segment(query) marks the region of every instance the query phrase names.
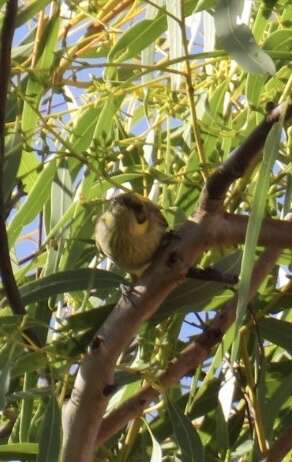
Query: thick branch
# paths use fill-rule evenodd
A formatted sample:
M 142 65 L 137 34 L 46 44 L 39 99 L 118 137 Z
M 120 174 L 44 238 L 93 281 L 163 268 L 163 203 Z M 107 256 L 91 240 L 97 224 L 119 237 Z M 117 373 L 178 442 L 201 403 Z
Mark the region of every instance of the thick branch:
M 244 144 L 245 148 L 234 154 L 232 161 L 226 163 L 223 169 L 223 183 L 216 179 L 216 174 L 203 195 L 202 205 L 194 216 L 182 226 L 168 246 L 162 249 L 156 260 L 128 294 L 123 296 L 111 314 L 97 333 L 90 352 L 84 357 L 75 381 L 74 389 L 70 399 L 63 410 L 63 428 L 64 432 L 62 462 L 68 462 L 74 459 L 80 462 L 90 462 L 95 454 L 97 433 L 101 441 L 106 438 L 102 436 L 104 431 L 99 432 L 103 414 L 114 388 L 113 377 L 115 364 L 120 354 L 129 344 L 143 322 L 154 314 L 164 299 L 185 277 L 189 269 L 198 259 L 205 249 L 213 245 L 235 242 L 228 226 L 232 229 L 238 240 L 243 241 L 247 218 L 229 216 L 219 212 L 221 196 L 239 171 L 243 175 L 247 164 L 243 159 L 247 149 L 251 150 L 252 158 L 262 146 L 265 138 L 273 123 L 279 118 L 282 109 L 279 105 L 253 133 Z M 223 334 L 234 320 L 235 314 L 235 302 L 215 318 L 212 327 L 182 352 L 180 358 L 173 361 L 166 372 L 160 378 L 162 386 L 170 386 L 207 358 L 213 346 L 219 342 Z M 114 413 L 109 426 L 118 430 L 131 418 L 136 417 L 159 393 L 150 387 L 144 387 L 140 393 L 126 404 L 128 411 L 124 414 L 121 407 L 122 416 Z M 257 281 L 257 271 L 261 275 L 261 280 L 270 270 L 280 250 L 273 248 L 267 253 L 272 263 L 263 263 L 255 273 L 254 280 Z M 233 172 L 238 159 L 239 165 L 238 171 Z M 103 428 L 109 420 L 105 419 Z
M 87 462 L 93 459 L 96 446 L 96 439 L 101 421 L 108 402 L 113 391 L 113 375 L 116 362 L 121 352 L 125 349 L 136 334 L 142 322 L 152 316 L 166 297 L 184 278 L 193 261 L 202 253 L 203 249 L 199 244 L 202 239 L 202 232 L 200 226 L 191 222 L 187 222 L 182 229 L 182 239 L 174 239 L 167 248 L 162 249 L 161 253 L 151 267 L 127 294 L 123 295 L 116 307 L 96 334 L 93 346 L 83 360 L 76 378 L 73 391 L 70 399 L 63 408 L 63 439 L 62 462 L 68 462 L 74 460 L 81 462 Z
M 225 213 L 219 216 L 217 220 L 216 219 L 217 227 L 214 235 L 209 239 L 214 239 L 216 245 L 224 246 L 225 245 L 235 245 L 244 243 L 249 216 L 244 216 Z M 258 241 L 258 245 L 265 246 L 281 246 L 282 249 L 292 247 L 292 225 L 291 221 L 278 220 L 278 219 L 265 218 L 263 222 Z
M 6 103 L 10 71 L 11 47 L 14 31 L 15 19 L 17 11 L 17 0 L 8 0 L 4 19 L 1 37 L 0 76 L 0 240 L 1 244 L 0 249 L 0 267 L 2 283 L 12 310 L 15 314 L 24 314 L 25 312 L 13 273 L 9 252 L 8 240 L 5 221 L 5 210 L 3 184 L 2 178 L 4 173 L 5 151 L 5 121 Z
M 168 368 L 159 378 L 162 389 L 167 389 L 179 382 L 179 380 L 189 372 L 195 370 L 202 362 L 208 358 L 211 353 L 212 347 L 219 343 L 222 337 L 235 320 L 237 300 L 236 296 L 232 301 L 228 302 L 223 310 L 216 315 L 208 330 L 197 337 L 196 340 L 186 347 L 177 359 L 173 360 L 170 364 Z M 98 436 L 98 444 L 102 444 L 112 436 L 123 428 L 132 419 L 137 418 L 150 403 L 158 398 L 159 392 L 157 388 L 153 388 L 149 385 L 146 385 L 135 395 L 127 401 L 103 420 Z M 255 266 L 252 278 L 250 294 L 250 299 L 255 296 L 258 288 L 265 278 L 271 271 L 280 253 L 279 249 L 272 248 L 266 251 L 259 260 Z
M 231 184 L 237 179 L 244 176 L 248 168 L 254 161 L 256 157 L 263 147 L 269 132 L 274 123 L 278 121 L 286 107 L 285 104 L 281 104 L 272 110 L 265 118 L 252 132 L 241 145 L 232 152 L 229 157 L 212 175 L 208 180 L 201 194 L 201 199 L 200 201 L 202 210 L 213 210 L 222 204 L 226 193 Z M 292 117 L 292 104 L 290 104 L 285 115 L 287 120 Z

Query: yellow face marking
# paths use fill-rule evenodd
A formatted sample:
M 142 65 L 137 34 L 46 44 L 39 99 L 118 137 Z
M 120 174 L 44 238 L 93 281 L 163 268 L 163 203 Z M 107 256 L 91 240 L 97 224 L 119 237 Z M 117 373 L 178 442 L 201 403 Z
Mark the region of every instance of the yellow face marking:
M 135 223 L 131 224 L 130 227 L 130 232 L 131 234 L 136 236 L 140 236 L 146 233 L 147 229 L 148 229 L 149 221 L 150 220 L 146 219 L 145 222 L 141 223 L 141 224 L 135 221 Z

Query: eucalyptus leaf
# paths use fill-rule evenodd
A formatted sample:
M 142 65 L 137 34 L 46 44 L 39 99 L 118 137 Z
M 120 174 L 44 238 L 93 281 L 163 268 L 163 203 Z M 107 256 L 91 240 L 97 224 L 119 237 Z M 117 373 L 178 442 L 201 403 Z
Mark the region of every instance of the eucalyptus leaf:
M 172 425 L 173 429 L 174 436 L 180 448 L 182 456 L 184 462 L 205 462 L 205 454 L 203 445 L 197 432 L 188 417 L 182 413 L 180 409 L 171 402 L 170 399 L 167 399 L 167 408 Z
M 39 444 L 39 451 L 37 459 L 37 462 L 58 462 L 59 458 L 59 453 L 61 445 L 61 411 L 57 401 L 55 397 L 51 396 L 48 402 L 44 418 L 42 431 Z
M 261 334 L 266 340 L 268 340 L 274 344 L 280 346 L 286 350 L 292 355 L 292 323 L 288 322 L 272 317 L 263 319 L 259 322 L 259 326 Z
M 241 12 L 240 9 L 240 3 L 236 0 L 218 0 L 216 8 L 215 19 L 216 33 L 221 45 L 228 52 L 232 58 L 236 60 L 241 67 L 248 72 L 256 74 L 274 74 L 275 70 L 275 66 L 270 56 L 263 51 L 257 44 L 248 26 L 244 24 L 237 25 L 237 18 Z
M 29 304 L 39 300 L 42 300 L 61 293 L 90 289 L 101 290 L 108 290 L 119 287 L 119 285 L 125 282 L 123 278 L 115 274 L 102 270 L 85 268 L 78 270 L 71 270 L 55 273 L 33 282 L 28 283 L 20 287 L 20 293 L 24 304 Z
M 3 461 L 10 461 L 13 459 L 24 461 L 36 461 L 36 457 L 38 453 L 38 444 L 34 443 L 11 443 L 7 444 L 0 444 L 0 456 Z

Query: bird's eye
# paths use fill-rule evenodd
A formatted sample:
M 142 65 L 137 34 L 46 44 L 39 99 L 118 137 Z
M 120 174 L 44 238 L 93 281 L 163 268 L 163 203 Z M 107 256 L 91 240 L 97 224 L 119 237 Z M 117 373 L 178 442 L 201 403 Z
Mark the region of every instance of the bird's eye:
M 146 220 L 147 219 L 144 208 L 143 206 L 139 206 L 139 209 L 138 207 L 134 210 L 137 221 L 139 224 L 143 224 Z
M 134 212 L 135 216 L 136 219 L 139 224 L 142 224 L 146 221 L 147 217 L 145 210 L 144 204 L 134 196 L 132 195 L 124 195 L 123 198 L 124 204 L 130 209 Z
M 141 224 L 145 222 L 147 218 L 145 211 L 145 209 L 144 204 L 139 202 L 134 201 L 131 203 L 131 207 L 134 212 L 136 219 L 139 224 Z

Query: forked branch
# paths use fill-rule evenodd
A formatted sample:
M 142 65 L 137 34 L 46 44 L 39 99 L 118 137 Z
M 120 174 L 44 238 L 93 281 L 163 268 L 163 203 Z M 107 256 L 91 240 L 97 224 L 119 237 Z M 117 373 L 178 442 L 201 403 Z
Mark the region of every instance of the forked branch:
M 68 462 L 74 459 L 83 462 L 89 462 L 93 459 L 96 448 L 96 441 L 104 441 L 110 434 L 121 429 L 130 419 L 140 414 L 148 403 L 157 397 L 158 392 L 149 386 L 144 387 L 139 394 L 102 422 L 103 417 L 107 404 L 115 389 L 114 378 L 114 367 L 119 356 L 129 344 L 143 322 L 152 316 L 172 290 L 183 281 L 189 269 L 210 246 L 243 242 L 247 219 L 224 213 L 222 206 L 225 194 L 230 184 L 237 178 L 243 175 L 259 153 L 273 124 L 278 120 L 285 108 L 283 105 L 274 109 L 247 139 L 211 177 L 203 190 L 199 210 L 176 233 L 178 238 L 170 241 L 168 246 L 163 248 L 151 266 L 119 302 L 97 333 L 88 353 L 81 363 L 70 400 L 65 405 L 63 415 L 63 424 L 64 436 L 62 462 Z M 206 359 L 214 345 L 220 342 L 223 334 L 234 320 L 235 311 L 234 302 L 227 306 L 225 310 L 217 315 L 210 329 L 206 332 L 194 343 L 188 346 L 160 377 L 162 386 L 169 387 L 178 381 L 183 375 Z M 292 228 L 290 224 L 268 220 L 262 229 L 261 242 L 269 245 L 269 233 L 274 232 L 281 226 L 285 241 L 281 240 L 281 247 L 291 245 Z M 271 269 L 278 255 L 279 248 L 272 248 L 265 253 L 267 261 L 255 269 L 252 296 L 261 281 Z M 291 104 L 286 113 L 286 119 L 292 116 Z

